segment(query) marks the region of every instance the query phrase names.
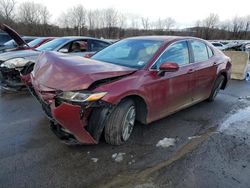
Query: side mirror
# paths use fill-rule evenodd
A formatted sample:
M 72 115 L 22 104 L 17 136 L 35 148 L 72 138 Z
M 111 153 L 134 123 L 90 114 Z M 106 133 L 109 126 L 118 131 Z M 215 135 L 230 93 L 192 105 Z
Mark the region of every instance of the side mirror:
M 179 70 L 179 65 L 177 63 L 171 62 L 166 62 L 164 63 L 163 63 L 160 65 L 158 75 L 162 75 L 166 72 L 175 72 Z

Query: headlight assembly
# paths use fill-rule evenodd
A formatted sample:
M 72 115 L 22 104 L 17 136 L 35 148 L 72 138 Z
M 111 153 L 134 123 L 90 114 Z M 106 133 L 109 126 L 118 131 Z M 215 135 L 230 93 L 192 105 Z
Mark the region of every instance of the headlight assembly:
M 20 68 L 25 66 L 29 61 L 29 60 L 22 58 L 16 58 L 8 60 L 1 64 L 1 67 L 6 67 L 10 69 L 13 68 Z
M 104 97 L 107 93 L 107 92 L 90 93 L 84 92 L 73 92 L 69 91 L 71 92 L 64 92 L 60 93 L 57 97 L 62 100 L 68 102 L 66 101 L 75 103 L 88 102 L 95 101 L 100 99 Z

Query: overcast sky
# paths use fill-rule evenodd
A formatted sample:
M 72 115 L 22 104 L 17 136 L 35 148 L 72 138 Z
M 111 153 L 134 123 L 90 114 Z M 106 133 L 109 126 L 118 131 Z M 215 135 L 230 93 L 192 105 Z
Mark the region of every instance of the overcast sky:
M 193 24 L 196 20 L 205 18 L 211 13 L 215 13 L 219 15 L 220 19 L 223 20 L 229 19 L 235 16 L 241 16 L 250 15 L 250 0 L 240 0 L 236 1 L 224 0 L 209 0 L 207 1 L 201 0 L 147 0 L 85 0 L 34 0 L 34 2 L 43 4 L 47 6 L 49 10 L 52 15 L 52 20 L 50 21 L 55 21 L 58 16 L 64 11 L 68 8 L 78 4 L 82 4 L 86 9 L 91 9 L 114 8 L 121 12 L 127 14 L 134 14 L 136 15 L 150 18 L 150 20 L 157 20 L 160 16 L 160 18 L 171 17 L 175 19 L 179 25 L 187 26 Z M 27 0 L 17 0 L 17 2 L 22 2 Z

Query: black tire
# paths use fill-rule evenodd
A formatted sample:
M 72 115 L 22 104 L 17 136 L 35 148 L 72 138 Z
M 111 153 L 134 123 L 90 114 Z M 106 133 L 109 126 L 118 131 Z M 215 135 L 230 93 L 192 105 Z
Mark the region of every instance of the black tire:
M 212 91 L 208 99 L 209 103 L 210 102 L 214 101 L 217 95 L 223 84 L 225 78 L 223 77 L 225 76 L 220 75 L 216 80 L 213 87 Z
M 106 142 L 113 145 L 120 145 L 127 141 L 133 129 L 135 122 L 135 118 L 136 114 L 135 105 L 132 99 L 127 99 L 120 102 L 111 113 L 108 118 L 105 125 L 105 131 L 104 133 Z M 133 125 L 132 125 L 129 122 L 129 125 L 126 123 L 129 121 L 125 121 L 128 117 L 131 110 L 134 111 L 134 120 Z M 128 138 L 124 139 L 124 136 L 125 132 L 124 127 L 126 127 L 126 125 L 130 126 L 130 124 L 131 126 L 128 132 L 129 132 Z

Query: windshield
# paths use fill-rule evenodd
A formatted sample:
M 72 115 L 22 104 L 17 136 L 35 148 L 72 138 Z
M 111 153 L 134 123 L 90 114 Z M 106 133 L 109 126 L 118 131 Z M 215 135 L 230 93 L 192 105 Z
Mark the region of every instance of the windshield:
M 60 39 L 55 39 L 49 42 L 44 44 L 37 48 L 35 48 L 39 51 L 52 51 L 64 44 L 66 42 L 70 40 L 71 39 L 65 38 L 58 38 Z
M 27 44 L 31 47 L 33 47 L 37 45 L 43 41 L 45 39 L 43 38 L 38 38 L 34 40 L 33 40 Z
M 123 40 L 112 45 L 92 56 L 92 59 L 98 60 L 110 63 L 129 67 L 136 68 L 140 68 L 146 65 L 148 62 L 153 56 L 159 48 L 163 42 L 161 41 L 153 40 L 131 39 L 126 39 L 128 40 Z

